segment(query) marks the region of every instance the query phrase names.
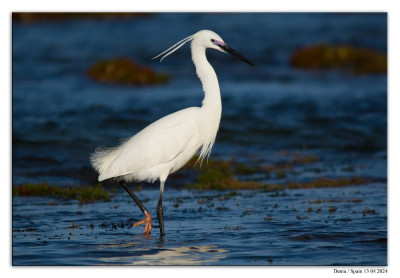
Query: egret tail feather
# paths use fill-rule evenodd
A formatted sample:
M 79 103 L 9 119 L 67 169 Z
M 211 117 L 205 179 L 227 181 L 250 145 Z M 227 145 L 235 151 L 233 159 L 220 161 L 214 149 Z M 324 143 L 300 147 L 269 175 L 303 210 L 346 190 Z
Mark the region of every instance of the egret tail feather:
M 108 148 L 100 147 L 95 150 L 95 152 L 90 155 L 90 161 L 92 165 L 99 174 L 101 175 L 109 165 L 120 152 L 123 142 L 118 146 Z

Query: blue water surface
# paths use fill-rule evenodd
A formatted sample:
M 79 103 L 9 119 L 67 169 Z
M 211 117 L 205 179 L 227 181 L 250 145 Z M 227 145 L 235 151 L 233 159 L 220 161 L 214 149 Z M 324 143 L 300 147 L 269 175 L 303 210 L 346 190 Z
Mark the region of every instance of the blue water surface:
M 387 74 L 358 75 L 345 70 L 301 70 L 290 67 L 290 55 L 298 48 L 317 43 L 346 44 L 387 53 L 387 15 L 383 13 L 159 13 L 144 17 L 116 19 L 80 19 L 30 24 L 14 22 L 12 30 L 12 184 L 47 182 L 63 186 L 95 184 L 97 177 L 89 162 L 89 155 L 99 146 L 113 146 L 162 116 L 190 106 L 200 106 L 204 94 L 190 57 L 190 46 L 183 47 L 161 63 L 150 59 L 176 42 L 202 29 L 210 29 L 216 32 L 230 45 L 254 62 L 254 68 L 228 55 L 208 49 L 207 55 L 219 78 L 223 108 L 220 128 L 211 158 L 232 159 L 258 165 L 279 163 L 285 153 L 300 153 L 318 157 L 318 164 L 301 167 L 283 177 L 262 177 L 264 183 L 303 181 L 324 177 L 359 176 L 371 181 L 367 185 L 333 189 L 288 190 L 273 198 L 266 192 L 241 192 L 221 203 L 217 192 L 194 193 L 167 182 L 165 204 L 167 237 L 161 243 L 156 235 L 149 239 L 141 235 L 141 228 L 127 228 L 124 221 L 139 220 L 140 212 L 122 191 L 116 194 L 115 204 L 98 202 L 83 207 L 74 202 L 58 202 L 58 206 L 49 206 L 53 199 L 13 197 L 13 265 L 155 264 L 281 265 L 387 265 Z M 134 87 L 98 83 L 87 76 L 88 67 L 100 60 L 127 56 L 141 64 L 171 75 L 171 81 L 165 85 Z M 141 197 L 149 200 L 148 207 L 155 208 L 158 192 L 157 185 L 143 188 Z M 174 207 L 177 197 L 188 198 L 180 206 Z M 322 199 L 321 210 L 312 201 Z M 212 196 L 202 204 L 203 193 Z M 80 226 L 68 229 L 72 222 Z M 335 212 L 330 212 L 330 206 L 336 206 Z M 368 208 L 375 213 L 364 213 Z

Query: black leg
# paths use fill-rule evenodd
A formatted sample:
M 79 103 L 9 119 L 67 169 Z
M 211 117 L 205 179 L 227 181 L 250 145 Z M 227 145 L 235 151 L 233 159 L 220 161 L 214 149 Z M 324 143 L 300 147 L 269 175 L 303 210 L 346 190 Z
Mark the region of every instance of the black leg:
M 119 183 L 126 191 L 132 198 L 143 213 L 147 212 L 147 210 L 134 193 L 132 192 L 124 181 L 119 181 Z
M 132 198 L 141 210 L 143 213 L 145 217 L 146 218 L 133 224 L 134 228 L 135 227 L 144 223 L 145 225 L 144 234 L 148 237 L 149 237 L 151 232 L 152 226 L 152 218 L 150 214 L 149 214 L 147 210 L 144 206 L 136 196 L 129 188 L 125 182 L 121 181 L 120 180 L 120 184 L 127 192 Z
M 161 190 L 160 193 L 157 208 L 157 215 L 159 223 L 160 229 L 160 237 L 164 237 L 165 236 L 164 225 L 163 218 L 163 214 L 162 199 L 163 193 Z

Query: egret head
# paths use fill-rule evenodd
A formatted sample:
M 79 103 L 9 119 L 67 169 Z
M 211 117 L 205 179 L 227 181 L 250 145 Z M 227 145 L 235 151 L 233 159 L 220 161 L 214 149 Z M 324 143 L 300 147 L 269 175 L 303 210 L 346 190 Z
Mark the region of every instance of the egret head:
M 208 30 L 202 30 L 193 35 L 194 39 L 193 37 L 192 45 L 196 46 L 197 45 L 206 48 L 210 48 L 225 52 L 225 51 L 221 49 L 220 45 L 225 45 L 225 43 L 221 37 L 219 35 L 212 31 Z
M 212 48 L 218 50 L 222 52 L 231 54 L 232 55 L 253 66 L 255 65 L 249 60 L 226 44 L 219 35 L 212 31 L 206 30 L 202 30 L 195 34 L 195 38 L 193 40 L 192 44 L 196 44 L 198 40 L 200 45 L 201 43 L 206 48 Z
M 159 56 L 164 55 L 161 60 L 170 54 L 174 52 L 182 46 L 188 41 L 192 41 L 192 47 L 199 46 L 206 48 L 210 48 L 218 50 L 222 52 L 231 54 L 234 56 L 251 65 L 254 66 L 254 64 L 242 55 L 235 50 L 228 46 L 219 35 L 212 31 L 208 30 L 202 30 L 193 35 L 186 38 L 180 41 L 154 58 L 158 58 Z

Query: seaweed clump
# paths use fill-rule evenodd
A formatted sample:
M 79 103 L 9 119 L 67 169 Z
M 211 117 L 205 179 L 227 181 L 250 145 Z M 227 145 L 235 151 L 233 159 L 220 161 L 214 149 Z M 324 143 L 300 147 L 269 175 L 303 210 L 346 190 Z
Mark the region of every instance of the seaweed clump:
M 344 177 L 334 178 L 322 177 L 303 182 L 295 181 L 279 184 L 281 183 L 267 184 L 256 180 L 240 179 L 238 178 L 258 173 L 264 173 L 268 174 L 272 172 L 276 173 L 277 178 L 281 178 L 278 173 L 282 172 L 285 174 L 284 169 L 289 169 L 297 165 L 301 165 L 313 163 L 320 161 L 319 157 L 313 156 L 304 156 L 297 154 L 288 161 L 277 165 L 261 166 L 252 166 L 231 160 L 223 160 L 209 159 L 207 162 L 207 167 L 200 167 L 199 163 L 196 163 L 198 157 L 195 156 L 185 167 L 187 169 L 193 167 L 196 174 L 196 179 L 194 183 L 186 185 L 186 189 L 209 190 L 239 190 L 243 189 L 256 190 L 262 190 L 267 192 L 295 189 L 326 188 L 351 186 L 356 185 L 369 184 L 370 181 L 361 177 Z
M 243 174 L 244 165 L 232 161 L 220 160 L 208 159 L 208 164 L 206 168 L 202 168 L 198 166 L 195 162 L 198 157 L 194 157 L 189 163 L 189 167 L 195 165 L 196 165 L 195 169 L 197 172 L 197 177 L 195 183 L 186 185 L 186 189 L 211 190 L 228 190 L 251 189 L 260 189 L 264 187 L 264 186 L 261 182 L 248 180 L 248 181 L 236 179 L 235 174 L 238 174 L 238 172 Z M 256 171 L 249 166 L 245 166 L 245 173 L 252 173 Z
M 263 183 L 256 181 L 245 181 L 237 179 L 231 174 L 225 175 L 220 169 L 210 168 L 209 169 L 202 171 L 198 175 L 195 183 L 186 185 L 186 189 L 211 190 L 231 190 L 250 189 L 254 190 L 255 189 L 260 189 L 264 187 Z
M 170 80 L 168 74 L 159 74 L 150 68 L 142 66 L 128 58 L 115 58 L 117 59 L 103 60 L 96 63 L 90 67 L 87 73 L 92 79 L 100 82 L 109 83 L 138 86 L 152 85 L 157 84 L 165 83 Z
M 96 201 L 100 200 L 108 202 L 111 198 L 109 193 L 99 184 L 95 186 L 69 187 L 60 187 L 56 185 L 50 185 L 46 182 L 42 182 L 37 184 L 28 183 L 13 187 L 13 196 L 23 196 L 28 197 L 28 196 L 51 197 L 63 199 L 74 199 L 78 200 L 80 204 L 92 203 Z
M 288 183 L 288 188 L 291 189 L 296 189 L 319 188 L 323 188 L 342 187 L 356 185 L 367 184 L 371 182 L 361 177 L 341 177 L 337 179 L 329 178 L 317 178 L 317 179 L 306 182 L 301 183 L 299 182 L 292 182 Z
M 316 45 L 308 46 L 297 50 L 293 53 L 290 59 L 291 66 L 298 68 L 317 69 L 331 69 L 335 68 L 344 69 L 356 74 L 370 74 L 387 73 L 387 57 L 386 55 L 370 49 L 365 49 L 347 45 L 335 46 L 324 44 L 318 44 Z
M 12 15 L 12 20 L 15 22 L 19 22 L 31 24 L 31 23 L 51 21 L 55 21 L 74 20 L 78 19 L 82 20 L 87 19 L 112 19 L 131 18 L 151 16 L 153 13 L 128 12 L 67 12 L 13 12 Z

